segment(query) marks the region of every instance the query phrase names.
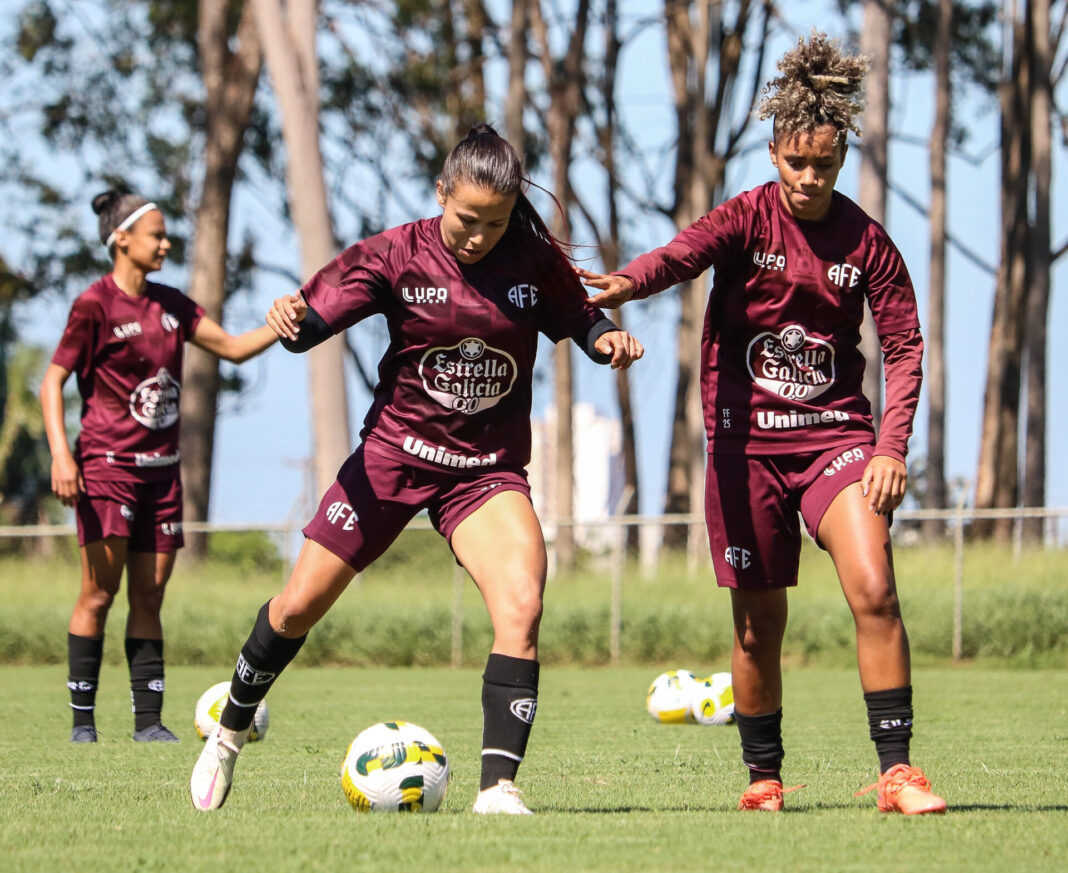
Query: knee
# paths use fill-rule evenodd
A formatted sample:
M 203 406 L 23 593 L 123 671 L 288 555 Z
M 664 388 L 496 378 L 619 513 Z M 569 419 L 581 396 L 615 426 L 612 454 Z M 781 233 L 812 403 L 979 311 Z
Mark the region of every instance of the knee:
M 508 595 L 505 599 L 506 608 L 504 618 L 514 631 L 529 634 L 536 631 L 540 624 L 543 608 L 543 581 L 534 577 L 522 576 L 508 586 Z
M 319 616 L 309 602 L 289 596 L 284 592 L 271 600 L 268 613 L 269 622 L 273 631 L 283 637 L 292 638 L 301 636 L 309 632 L 316 622 Z
M 145 586 L 131 587 L 129 597 L 131 610 L 146 614 L 157 615 L 161 612 L 165 589 L 165 583 L 158 583 Z
M 115 599 L 115 593 L 98 588 L 90 591 L 83 591 L 79 599 L 79 607 L 82 611 L 91 615 L 96 619 L 101 621 L 105 619 Z
M 900 605 L 893 579 L 879 574 L 867 577 L 853 587 L 854 595 L 850 600 L 851 610 L 856 620 L 897 621 L 901 618 Z
M 735 628 L 739 647 L 748 654 L 753 655 L 771 651 L 777 652 L 781 644 L 785 631 L 785 617 L 775 612 L 758 612 L 747 612 Z

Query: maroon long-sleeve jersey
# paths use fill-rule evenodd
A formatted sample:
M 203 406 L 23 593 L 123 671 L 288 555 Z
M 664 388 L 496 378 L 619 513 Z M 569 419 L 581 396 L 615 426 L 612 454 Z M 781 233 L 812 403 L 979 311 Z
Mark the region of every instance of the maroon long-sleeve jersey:
M 513 226 L 480 262 L 462 265 L 442 242 L 439 217 L 398 226 L 349 247 L 305 284 L 301 294 L 335 334 L 373 314 L 385 315 L 391 343 L 378 366 L 378 384 L 360 436 L 377 441 L 420 467 L 458 472 L 493 465 L 525 466 L 530 459 L 532 379 L 539 331 L 555 342 L 569 336 L 582 345 L 603 314 L 588 302 L 587 294 L 564 258 L 545 242 Z
M 870 306 L 884 353 L 887 393 L 876 452 L 904 460 L 920 389 L 922 346 L 914 292 L 904 261 L 884 229 L 848 198 L 835 191 L 827 218 L 815 222 L 795 220 L 781 201 L 777 182 L 770 182 L 727 201 L 677 235 L 669 244 L 638 257 L 619 272 L 636 283 L 635 299 L 648 296 L 715 268 L 703 331 L 701 385 L 709 451 L 756 455 L 816 451 L 870 438 L 874 431 L 870 404 L 861 389 L 865 362 L 858 345 L 866 298 Z

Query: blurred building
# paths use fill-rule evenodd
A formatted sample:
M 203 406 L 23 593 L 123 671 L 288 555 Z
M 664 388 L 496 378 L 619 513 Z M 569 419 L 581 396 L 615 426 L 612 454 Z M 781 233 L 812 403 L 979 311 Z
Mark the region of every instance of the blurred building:
M 574 518 L 577 522 L 605 520 L 614 514 L 624 490 L 621 425 L 618 419 L 600 415 L 591 403 L 578 403 L 573 406 L 574 476 Z M 528 469 L 534 507 L 544 526 L 547 538 L 552 538 L 556 495 L 556 444 L 555 440 L 556 412 L 554 405 L 549 405 L 544 417 L 532 419 L 532 454 Z M 579 524 L 576 529 L 576 543 L 583 548 L 595 551 L 606 549 L 612 544 L 614 533 L 607 527 L 589 527 Z

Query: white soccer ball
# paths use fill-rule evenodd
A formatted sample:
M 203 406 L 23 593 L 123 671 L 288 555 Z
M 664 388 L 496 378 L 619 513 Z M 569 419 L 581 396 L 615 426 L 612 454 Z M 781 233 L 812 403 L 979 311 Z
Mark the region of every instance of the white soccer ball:
M 671 670 L 658 675 L 649 687 L 646 697 L 646 709 L 655 720 L 664 723 L 685 723 L 694 721 L 691 709 L 696 680 L 692 672 L 685 670 Z
M 698 679 L 694 687 L 691 705 L 691 714 L 694 721 L 704 725 L 721 725 L 732 724 L 734 720 L 734 704 L 731 673 L 727 672 L 719 672 L 702 679 Z
M 341 768 L 341 783 L 347 799 L 357 812 L 395 812 L 402 811 L 431 812 L 438 810 L 446 793 L 449 771 L 448 761 L 441 745 L 433 735 L 417 725 L 402 721 L 378 723 L 361 732 L 350 744 Z
M 222 712 L 227 702 L 230 685 L 229 680 L 215 684 L 202 694 L 196 703 L 194 715 L 195 728 L 200 738 L 206 740 L 218 724 Z M 249 738 L 250 742 L 264 739 L 269 726 L 269 713 L 265 701 L 261 701 L 255 712 L 252 729 Z

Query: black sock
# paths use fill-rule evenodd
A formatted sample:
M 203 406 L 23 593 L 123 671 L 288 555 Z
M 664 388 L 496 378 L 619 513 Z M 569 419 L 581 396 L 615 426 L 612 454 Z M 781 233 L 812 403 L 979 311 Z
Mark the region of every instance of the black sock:
M 863 693 L 866 704 L 871 738 L 875 744 L 880 763 L 880 771 L 885 772 L 897 764 L 910 764 L 909 749 L 913 719 L 912 690 L 911 685 L 899 688 Z
M 132 707 L 135 718 L 135 731 L 139 731 L 161 722 L 164 686 L 163 640 L 126 638 L 125 643 L 126 658 L 129 666 Z
M 776 780 L 781 782 L 780 768 L 784 755 L 781 730 L 782 709 L 768 715 L 750 716 L 744 715 L 735 711 L 735 720 L 737 725 L 742 748 L 742 758 L 750 773 L 750 784 L 763 780 Z
M 483 677 L 482 701 L 484 725 L 480 790 L 495 786 L 500 779 L 514 780 L 524 755 L 536 711 L 540 665 L 536 660 L 524 659 L 490 653 Z
M 70 705 L 73 715 L 73 727 L 86 726 L 94 726 L 95 699 L 98 685 L 103 649 L 104 637 L 86 637 L 68 633 L 68 680 L 67 685 L 70 692 Z
M 307 638 L 307 634 L 295 639 L 284 637 L 275 632 L 269 622 L 269 601 L 261 607 L 250 635 L 240 653 L 231 683 L 228 700 L 220 718 L 220 724 L 225 728 L 239 731 L 248 728 L 253 722 L 257 706 L 264 698 L 278 676 L 293 659 Z

